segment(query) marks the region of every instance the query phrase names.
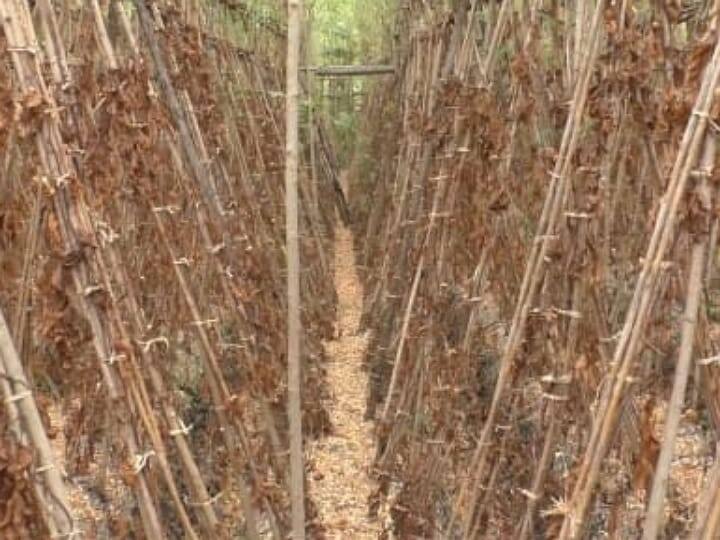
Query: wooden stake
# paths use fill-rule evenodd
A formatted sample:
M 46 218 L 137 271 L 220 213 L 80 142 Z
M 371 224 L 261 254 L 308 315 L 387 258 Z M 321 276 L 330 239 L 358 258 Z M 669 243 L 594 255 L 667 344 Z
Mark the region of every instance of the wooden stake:
M 287 317 L 288 339 L 288 406 L 290 450 L 290 491 L 292 514 L 292 539 L 297 540 L 305 540 L 304 475 L 303 449 L 302 442 L 302 415 L 300 390 L 301 372 L 300 336 L 301 332 L 300 307 L 300 270 L 298 232 L 298 113 L 300 40 L 302 9 L 302 0 L 288 0 L 288 31 L 286 103 L 286 214 L 287 292 L 288 306 Z

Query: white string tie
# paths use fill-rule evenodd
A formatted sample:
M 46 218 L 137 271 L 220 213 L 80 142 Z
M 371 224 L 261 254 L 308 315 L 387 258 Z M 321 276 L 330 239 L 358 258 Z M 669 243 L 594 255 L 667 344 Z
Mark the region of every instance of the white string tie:
M 712 175 L 712 170 L 709 168 L 700 168 L 702 169 L 697 169 L 692 171 L 691 174 L 692 177 L 702 179 L 706 178 L 710 178 Z
M 164 344 L 166 349 L 169 348 L 169 340 L 163 336 L 159 336 L 151 339 L 147 341 L 136 340 L 137 344 L 141 346 L 144 352 L 148 352 L 152 345 L 160 343 Z
M 548 384 L 561 384 L 563 385 L 568 384 L 572 381 L 572 377 L 568 374 L 563 375 L 561 376 L 557 376 L 553 374 L 548 374 L 541 377 L 541 381 Z
M 60 188 L 61 187 L 66 186 L 69 182 L 71 177 L 69 173 L 65 173 L 55 178 L 56 187 Z
M 550 309 L 555 314 L 568 317 L 574 319 L 581 319 L 582 317 L 581 312 L 573 310 L 566 310 L 554 307 Z
M 7 52 L 25 52 L 32 55 L 36 55 L 38 51 L 37 50 L 36 48 L 27 46 L 17 46 L 13 47 L 6 47 Z
M 164 212 L 173 215 L 179 212 L 180 210 L 179 206 L 173 205 L 166 205 L 168 206 L 163 206 L 153 207 L 153 212 L 158 213 L 162 213 Z
M 12 395 L 7 397 L 4 401 L 7 404 L 14 403 L 31 396 L 31 391 L 27 390 L 14 395 Z
M 105 222 L 98 223 L 98 228 L 102 245 L 105 246 L 113 243 L 120 238 L 120 235 L 116 232 Z
M 720 355 L 716 355 L 714 356 L 698 360 L 697 363 L 700 365 L 706 366 L 714 364 L 720 364 Z
M 179 420 L 180 427 L 169 431 L 169 435 L 174 437 L 175 436 L 182 435 L 187 436 L 191 431 L 194 427 L 194 424 L 191 424 L 188 426 L 184 423 L 182 419 Z
M 541 243 L 545 241 L 554 240 L 555 240 L 559 239 L 559 235 L 547 234 L 549 235 L 538 235 L 534 238 L 536 243 Z
M 215 318 L 211 319 L 201 320 L 192 321 L 191 324 L 197 326 L 209 326 L 211 325 L 219 322 L 219 319 Z
M 190 502 L 189 505 L 195 507 L 204 507 L 209 506 L 213 504 L 219 500 L 225 493 L 221 490 L 219 493 L 203 502 Z
M 50 462 L 42 466 L 35 468 L 34 473 L 39 474 L 55 469 L 55 467 L 54 463 Z
M 88 286 L 84 289 L 83 294 L 86 298 L 90 296 L 95 293 L 103 291 L 103 287 L 99 285 L 91 285 L 93 286 Z
M 569 212 L 569 211 L 564 213 L 565 217 L 569 219 L 590 220 L 592 216 L 591 214 L 583 212 Z
M 133 462 L 133 471 L 135 475 L 139 474 L 146 466 L 148 462 L 150 457 L 157 455 L 153 449 L 149 451 L 135 456 Z
M 550 401 L 562 402 L 563 401 L 568 401 L 568 397 L 566 396 L 562 396 L 545 392 L 543 392 L 542 397 Z
M 599 341 L 603 343 L 610 343 L 619 339 L 622 333 L 622 329 L 614 334 L 608 337 L 605 337 L 599 338 Z
M 52 539 L 72 539 L 77 537 L 80 538 L 83 536 L 83 531 L 74 527 L 73 529 L 66 533 L 58 533 L 51 536 Z
M 111 366 L 121 361 L 127 360 L 127 356 L 124 354 L 112 354 L 105 362 L 105 363 Z
M 539 498 L 537 494 L 533 492 L 523 488 L 517 488 L 517 491 L 524 496 L 529 499 L 534 500 L 538 500 Z

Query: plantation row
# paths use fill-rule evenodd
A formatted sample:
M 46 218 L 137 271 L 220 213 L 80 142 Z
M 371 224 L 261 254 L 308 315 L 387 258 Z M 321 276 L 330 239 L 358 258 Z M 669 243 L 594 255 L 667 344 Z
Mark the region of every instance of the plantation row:
M 717 538 L 720 533 L 720 464 L 716 449 L 720 417 L 718 289 L 716 275 L 720 46 L 717 2 L 476 1 L 373 0 L 361 7 L 318 0 L 303 11 L 301 2 L 168 0 L 7 0 L 0 3 L 0 331 L 0 538 L 362 538 L 433 539 L 520 538 Z M 316 79 L 336 75 L 363 77 L 323 83 Z M 356 65 L 307 68 L 315 61 Z
M 437 3 L 402 1 L 397 22 L 396 78 L 377 85 L 366 102 L 365 143 L 354 162 L 351 192 L 365 293 L 364 325 L 373 335 L 366 360 L 371 378 L 368 417 L 377 419 L 375 507 L 390 500 L 397 538 L 717 538 L 720 528 L 719 465 L 714 448 L 720 419 L 715 267 L 718 224 L 716 151 L 720 46 L 716 3 L 556 2 L 499 2 L 455 1 L 449 9 Z
M 5 321 L 0 328 L 2 392 L 7 407 L 0 416 L 0 531 L 2 538 L 66 537 L 79 530 L 82 537 L 141 538 L 284 537 L 290 527 L 287 473 L 285 240 L 282 179 L 284 170 L 283 87 L 283 36 L 255 27 L 248 13 L 226 5 L 221 15 L 248 38 L 241 46 L 223 37 L 228 28 L 200 9 L 173 2 L 93 2 L 11 0 L 0 4 L 0 164 L 0 304 Z M 314 130 L 314 168 L 310 170 L 308 146 L 301 154 L 300 185 L 304 372 L 302 383 L 305 437 L 314 439 L 329 430 L 330 422 L 322 401 L 325 394 L 322 340 L 331 334 L 336 301 L 329 266 L 338 194 L 336 157 L 322 122 L 302 125 L 304 136 Z M 59 457 L 49 442 L 64 441 Z

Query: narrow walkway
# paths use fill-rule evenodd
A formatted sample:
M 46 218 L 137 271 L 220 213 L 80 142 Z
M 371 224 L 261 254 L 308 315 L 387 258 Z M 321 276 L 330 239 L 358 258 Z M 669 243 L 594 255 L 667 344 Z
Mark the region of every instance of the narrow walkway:
M 380 526 L 367 518 L 367 503 L 375 484 L 367 473 L 374 456 L 373 439 L 370 423 L 363 420 L 367 388 L 366 377 L 361 368 L 367 341 L 366 336 L 357 334 L 362 308 L 362 292 L 354 261 L 352 232 L 341 225 L 337 225 L 335 246 L 334 279 L 339 301 L 336 339 L 325 344 L 328 360 L 327 378 L 332 398 L 328 406 L 334 429 L 333 434 L 312 444 L 307 452 L 311 468 L 309 476 L 312 497 L 318 506 L 320 522 L 324 525 L 328 539 L 376 540 L 379 536 Z

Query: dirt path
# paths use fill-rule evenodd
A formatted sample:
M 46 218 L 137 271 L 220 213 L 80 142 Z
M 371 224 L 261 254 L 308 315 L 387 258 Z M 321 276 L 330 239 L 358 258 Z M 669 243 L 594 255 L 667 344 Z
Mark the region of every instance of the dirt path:
M 309 475 L 313 498 L 318 506 L 321 521 L 325 527 L 329 539 L 378 539 L 380 526 L 367 518 L 367 503 L 375 484 L 367 473 L 374 456 L 373 438 L 370 423 L 363 420 L 367 388 L 367 378 L 361 367 L 368 337 L 357 333 L 362 307 L 362 292 L 354 261 L 352 232 L 340 224 L 336 232 L 334 269 L 335 284 L 339 299 L 337 329 L 337 339 L 325 344 L 328 360 L 328 382 L 332 397 L 328 405 L 335 433 L 311 445 L 308 454 L 312 469 Z
M 80 537 L 91 538 L 108 538 L 107 525 L 107 517 L 98 501 L 94 501 L 92 496 L 79 484 L 67 481 L 66 486 L 69 505 L 74 517 L 76 530 L 82 533 Z M 66 442 L 64 429 L 65 419 L 59 407 L 54 404 L 47 409 L 50 425 L 54 432 L 54 438 L 50 440 L 56 464 L 60 465 L 65 475 Z

